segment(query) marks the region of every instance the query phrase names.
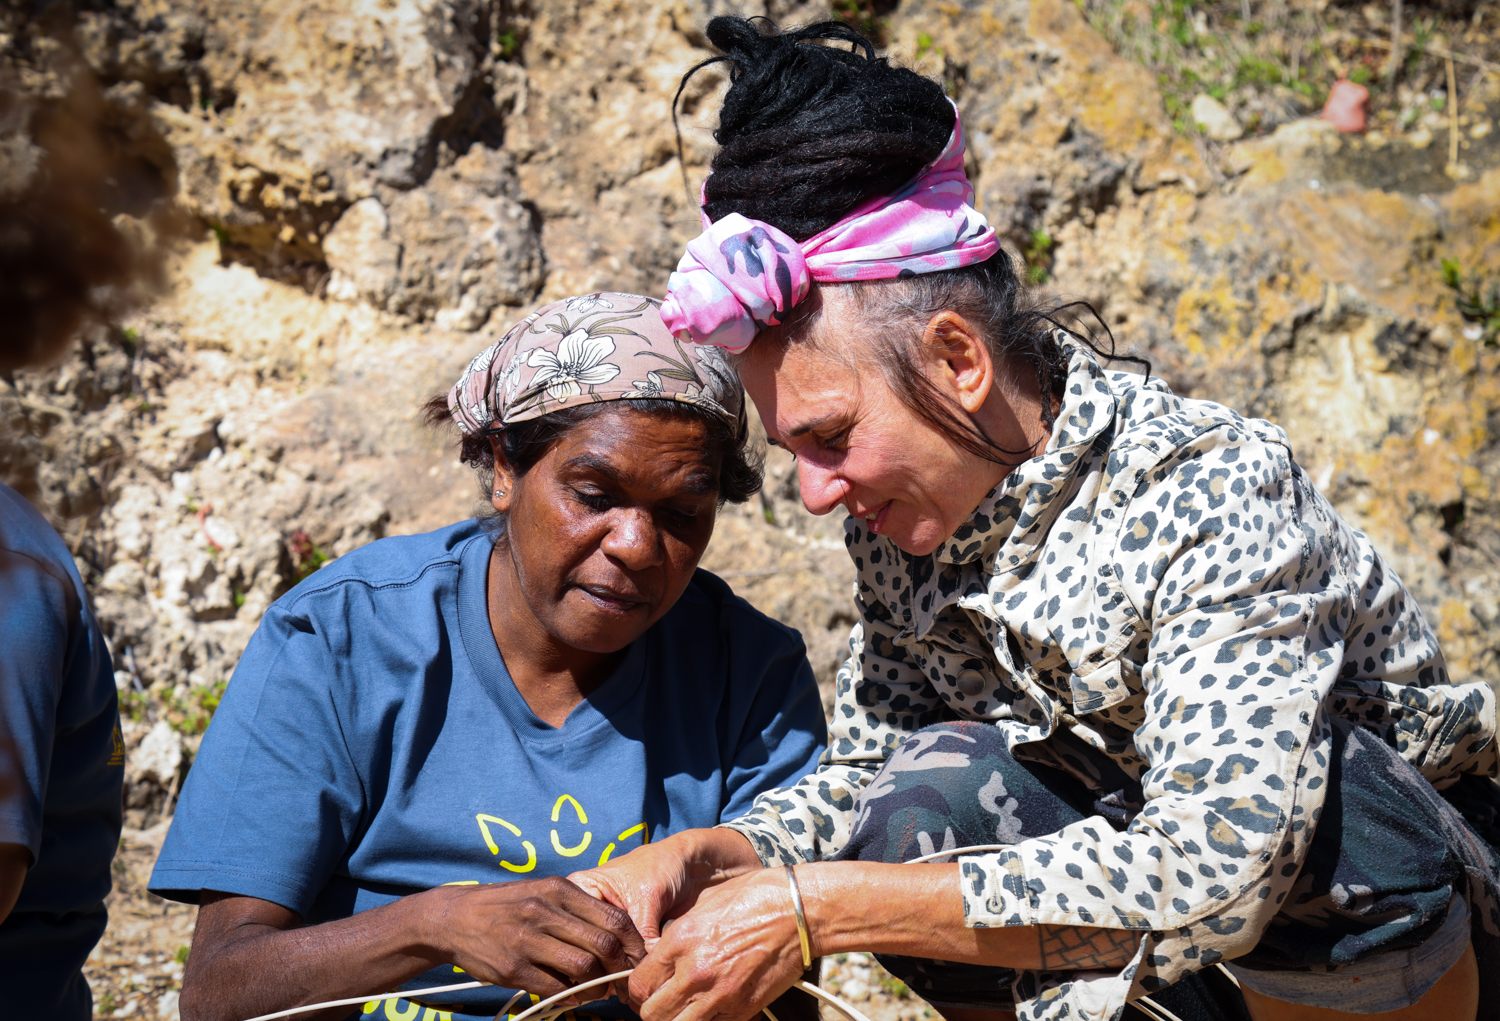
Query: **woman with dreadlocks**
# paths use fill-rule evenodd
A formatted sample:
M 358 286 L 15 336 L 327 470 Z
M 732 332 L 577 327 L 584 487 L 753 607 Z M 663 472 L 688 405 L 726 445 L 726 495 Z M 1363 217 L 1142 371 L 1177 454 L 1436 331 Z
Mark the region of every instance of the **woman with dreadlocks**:
M 1398 1019 L 1491 1016 L 1493 957 L 1500 863 L 1490 846 L 1497 765 L 1495 698 L 1487 683 L 1450 680 L 1436 638 L 1415 602 L 1367 538 L 1343 521 L 1296 463 L 1281 428 L 1102 365 L 1103 352 L 1027 304 L 1010 261 L 971 198 L 961 128 L 939 85 L 875 57 L 871 45 L 842 23 L 777 33 L 741 19 L 714 18 L 707 33 L 731 67 L 704 204 L 705 233 L 688 245 L 661 312 L 677 336 L 730 349 L 772 441 L 796 455 L 803 501 L 815 515 L 843 508 L 858 611 L 822 766 L 795 785 L 761 795 L 748 815 L 713 829 L 686 832 L 578 878 L 584 887 L 628 910 L 653 950 L 630 983 L 646 1021 L 746 1018 L 794 979 L 810 955 L 867 950 L 948 1018 L 1116 1018 L 1139 1008 L 1210 1017 L 1203 990 L 1240 988 L 1251 1018 L 1316 1019 L 1363 1013 Z

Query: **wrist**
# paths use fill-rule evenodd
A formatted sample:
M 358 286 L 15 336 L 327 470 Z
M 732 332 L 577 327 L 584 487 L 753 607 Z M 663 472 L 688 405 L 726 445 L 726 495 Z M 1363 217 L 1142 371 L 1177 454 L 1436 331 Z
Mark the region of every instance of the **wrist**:
M 429 957 L 438 962 L 450 962 L 456 949 L 450 938 L 456 925 L 455 911 L 459 898 L 468 887 L 454 885 L 436 887 L 401 898 L 388 906 L 399 914 L 392 928 L 403 951 L 422 957 Z
M 936 932 L 966 933 L 958 865 L 902 865 L 862 862 L 819 862 L 797 867 L 796 871 L 813 957 L 856 951 L 921 956 L 937 956 L 926 952 L 949 940 L 933 940 Z
M 685 880 L 696 889 L 713 886 L 746 873 L 759 870 L 762 865 L 749 840 L 737 831 L 723 827 L 714 827 L 685 831 L 667 839 L 663 844 L 678 842 L 673 849 L 682 862 Z

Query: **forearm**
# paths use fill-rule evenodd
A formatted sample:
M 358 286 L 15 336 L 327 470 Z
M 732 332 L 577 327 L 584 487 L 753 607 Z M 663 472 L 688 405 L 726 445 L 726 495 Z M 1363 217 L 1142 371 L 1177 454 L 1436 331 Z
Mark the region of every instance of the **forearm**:
M 16 903 L 30 863 L 30 851 L 26 846 L 15 843 L 0 843 L 0 923 L 4 922 Z
M 814 955 L 861 951 L 1027 970 L 1072 970 L 1122 967 L 1135 955 L 1140 935 L 1129 930 L 1065 926 L 1018 926 L 971 928 L 965 922 L 958 864 L 909 865 L 856 862 L 827 862 L 796 869 Z
M 674 849 L 683 859 L 687 867 L 689 880 L 699 885 L 712 885 L 761 868 L 762 864 L 750 840 L 741 832 L 723 827 L 685 831 L 668 838 L 663 843 L 678 841 Z
M 309 926 L 284 929 L 258 922 L 215 927 L 208 907 L 210 926 L 200 924 L 189 959 L 182 999 L 184 1021 L 236 1021 L 290 1007 L 390 990 L 442 962 L 444 957 L 423 935 L 428 929 L 429 894 L 418 894 L 342 919 Z M 314 1020 L 347 1017 L 350 1008 L 336 1008 L 300 1016 Z

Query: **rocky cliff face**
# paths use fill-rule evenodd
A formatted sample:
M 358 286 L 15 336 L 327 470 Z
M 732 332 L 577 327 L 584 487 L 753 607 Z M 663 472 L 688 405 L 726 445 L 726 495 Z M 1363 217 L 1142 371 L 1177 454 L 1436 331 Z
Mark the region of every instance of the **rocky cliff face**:
M 122 225 L 176 231 L 165 287 L 130 317 L 92 331 L 60 367 L 0 377 L 0 476 L 42 505 L 84 564 L 114 649 L 137 743 L 151 738 L 130 794 L 137 826 L 158 817 L 176 788 L 170 733 L 198 733 L 265 607 L 319 564 L 380 536 L 432 528 L 468 515 L 478 491 L 441 436 L 419 425 L 415 409 L 533 304 L 602 288 L 657 292 L 697 223 L 693 195 L 709 158 L 717 69 L 702 72 L 683 96 L 684 166 L 679 164 L 668 108 L 681 71 L 710 54 L 700 28 L 714 13 L 766 14 L 787 22 L 826 16 L 818 2 L 537 0 L 120 0 L 112 5 L 79 3 L 43 20 L 0 11 L 5 80 L 41 108 L 88 89 L 120 172 L 112 203 Z M 1177 389 L 1279 420 L 1319 485 L 1387 550 L 1442 632 L 1455 673 L 1499 677 L 1500 542 L 1495 539 L 1497 356 L 1455 309 L 1438 260 L 1500 267 L 1500 156 L 1478 128 L 1500 111 L 1494 91 L 1467 105 L 1466 181 L 1432 170 L 1430 153 L 1398 138 L 1379 148 L 1306 120 L 1230 147 L 1180 135 L 1162 112 L 1150 75 L 1116 55 L 1065 0 L 906 0 L 889 17 L 890 54 L 948 82 L 971 137 L 970 167 L 985 211 L 1058 295 L 1091 301 L 1125 352 L 1144 355 Z M 773 451 L 766 493 L 754 506 L 726 511 L 707 561 L 761 607 L 803 629 L 821 678 L 830 679 L 851 620 L 840 524 L 801 511 L 789 463 Z

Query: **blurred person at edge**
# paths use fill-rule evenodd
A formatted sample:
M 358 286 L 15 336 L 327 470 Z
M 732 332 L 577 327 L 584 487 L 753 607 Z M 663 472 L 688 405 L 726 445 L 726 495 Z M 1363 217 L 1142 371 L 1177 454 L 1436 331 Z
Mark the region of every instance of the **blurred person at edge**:
M 766 21 L 718 17 L 706 29 L 730 67 L 704 199 L 704 233 L 689 244 L 663 298 L 663 321 L 681 339 L 727 347 L 773 441 L 795 455 L 803 500 L 813 514 L 845 511 L 845 542 L 857 574 L 849 659 L 840 671 L 827 755 L 816 772 L 723 827 L 680 834 L 574 880 L 628 910 L 644 936 L 677 914 L 628 985 L 646 1021 L 742 1021 L 800 974 L 804 928 L 813 953 L 870 952 L 949 1020 L 1100 1021 L 1133 1015 L 1146 994 L 1175 1015 L 1308 1021 L 1354 1015 L 1461 1021 L 1500 1014 L 1500 879 L 1495 692 L 1483 678 L 1450 678 L 1436 637 L 1413 597 L 1368 537 L 1346 523 L 1297 464 L 1281 428 L 1103 364 L 1112 356 L 1027 297 L 965 177 L 962 125 L 941 84 L 876 57 L 873 46 L 842 21 L 782 32 Z M 915 865 L 910 859 L 978 844 L 985 849 Z M 791 906 L 799 882 L 805 926 Z
M 745 502 L 762 484 L 739 383 L 720 350 L 676 343 L 651 298 L 604 292 L 560 300 L 533 313 L 476 356 L 450 392 L 425 406 L 430 420 L 458 425 L 461 459 L 477 468 L 490 511 L 430 533 L 379 539 L 317 571 L 270 607 L 242 656 L 194 763 L 149 886 L 158 895 L 202 904 L 184 982 L 181 1007 L 187 1021 L 229 1021 L 332 999 L 485 980 L 491 987 L 371 1005 L 365 1018 L 493 1018 L 518 989 L 539 997 L 639 962 L 646 948 L 627 915 L 563 878 L 583 864 L 606 863 L 685 828 L 713 826 L 744 813 L 762 791 L 797 781 L 817 764 L 827 727 L 800 635 L 758 612 L 698 565 L 724 501 Z M 629 1009 L 600 990 L 584 996 L 583 1014 L 631 1019 Z M 782 1020 L 816 1017 L 810 998 L 799 990 L 775 1008 Z M 341 1018 L 361 1011 L 334 1007 L 306 1017 Z
M 83 1021 L 93 1016 L 92 997 L 81 967 L 105 929 L 111 865 L 121 831 L 124 758 L 111 658 L 76 564 L 60 536 L 19 492 L 0 482 L 0 1008 L 7 1017 Z M 100 154 L 94 123 L 67 98 L 43 103 L 43 118 L 17 94 L 0 86 L 0 375 L 46 366 L 64 357 L 83 324 L 104 318 L 107 304 L 153 268 L 97 203 L 112 164 Z M 34 123 L 43 126 L 39 137 L 28 134 Z

